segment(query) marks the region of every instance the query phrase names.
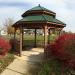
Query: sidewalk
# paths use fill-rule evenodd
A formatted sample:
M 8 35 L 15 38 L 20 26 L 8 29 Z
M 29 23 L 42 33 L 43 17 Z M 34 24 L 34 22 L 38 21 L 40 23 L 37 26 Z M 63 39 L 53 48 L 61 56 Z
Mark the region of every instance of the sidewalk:
M 24 51 L 22 52 L 22 56 L 20 57 L 16 56 L 16 59 L 7 67 L 5 71 L 3 71 L 0 75 L 32 75 L 30 71 L 33 69 L 35 70 L 36 68 L 36 64 L 43 61 L 43 54 L 44 50 L 41 48 L 33 48 L 32 50 L 28 51 Z

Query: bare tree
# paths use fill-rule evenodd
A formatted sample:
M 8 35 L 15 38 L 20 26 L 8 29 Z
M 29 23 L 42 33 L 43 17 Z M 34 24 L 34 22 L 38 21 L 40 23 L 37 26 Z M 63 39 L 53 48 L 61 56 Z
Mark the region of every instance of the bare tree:
M 5 20 L 4 25 L 7 31 L 7 33 L 11 36 L 13 33 L 14 35 L 14 28 L 11 26 L 14 24 L 14 20 L 11 18 L 9 18 Z

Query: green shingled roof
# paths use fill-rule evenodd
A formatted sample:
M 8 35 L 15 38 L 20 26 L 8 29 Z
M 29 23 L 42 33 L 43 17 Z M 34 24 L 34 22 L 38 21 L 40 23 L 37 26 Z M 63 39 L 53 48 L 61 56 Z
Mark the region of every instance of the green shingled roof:
M 49 23 L 47 22 L 52 23 L 54 24 L 55 22 L 57 26 L 59 23 L 62 27 L 62 24 L 65 28 L 66 24 L 61 21 L 55 18 L 57 17 L 55 17 L 56 15 L 57 14 L 53 12 L 39 5 L 40 6 L 37 6 L 29 10 L 28 10 L 24 13 L 22 17 L 24 18 L 20 20 L 15 23 L 14 25 L 17 25 L 15 24 L 20 25 L 23 21 L 23 23 L 39 23 L 41 23 L 39 22 L 44 23 Z M 48 13 L 42 13 L 40 12 L 38 13 L 36 12 L 40 10 L 44 11 L 48 11 Z M 54 15 L 48 14 L 49 13 L 51 13 L 56 14 Z M 31 12 L 31 13 L 30 14 L 30 12 Z M 33 12 L 35 13 L 32 13 Z M 25 14 L 25 15 L 24 16 L 24 14 Z M 26 14 L 27 14 L 27 15 L 26 16 Z M 19 23 L 20 23 L 20 24 L 19 24 Z
M 41 15 L 35 15 L 27 16 L 20 20 L 20 21 L 25 22 L 39 22 L 37 21 L 44 22 L 51 22 L 59 24 L 64 24 L 64 23 L 56 19 L 52 16 L 47 15 L 43 14 Z
M 39 5 L 35 7 L 32 7 L 34 8 L 27 10 L 30 11 L 34 11 L 39 10 L 48 11 L 52 13 L 54 13 L 54 12 L 43 7 Z

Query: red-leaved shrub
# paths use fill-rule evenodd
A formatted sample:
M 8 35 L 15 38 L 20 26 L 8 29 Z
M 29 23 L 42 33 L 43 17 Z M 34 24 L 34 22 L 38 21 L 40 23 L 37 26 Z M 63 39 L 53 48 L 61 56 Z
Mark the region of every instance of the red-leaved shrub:
M 8 42 L 5 38 L 1 37 L 0 38 L 0 55 L 5 55 L 8 51 L 10 49 L 10 45 L 9 40 Z
M 48 45 L 47 50 L 51 49 L 50 50 L 52 51 L 50 51 L 53 56 L 54 56 L 61 61 L 65 63 L 64 64 L 71 68 L 75 69 L 75 34 L 64 34 L 62 35 L 56 40 L 54 44 L 50 45 Z

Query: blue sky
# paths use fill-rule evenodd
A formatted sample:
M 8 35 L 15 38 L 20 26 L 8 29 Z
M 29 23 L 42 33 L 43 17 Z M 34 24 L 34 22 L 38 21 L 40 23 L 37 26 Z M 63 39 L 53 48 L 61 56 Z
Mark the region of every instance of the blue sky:
M 57 19 L 58 19 L 62 21 L 68 25 L 64 28 L 64 30 L 69 31 L 75 32 L 75 0 L 5 0 L 7 1 L 3 0 L 0 0 L 0 27 L 3 27 L 3 23 L 4 23 L 6 19 L 11 18 L 12 18 L 16 21 L 15 22 L 20 19 L 21 19 L 21 15 L 27 10 L 32 8 L 33 7 L 37 6 L 39 4 L 44 7 L 55 12 L 56 12 L 57 16 L 56 15 Z

